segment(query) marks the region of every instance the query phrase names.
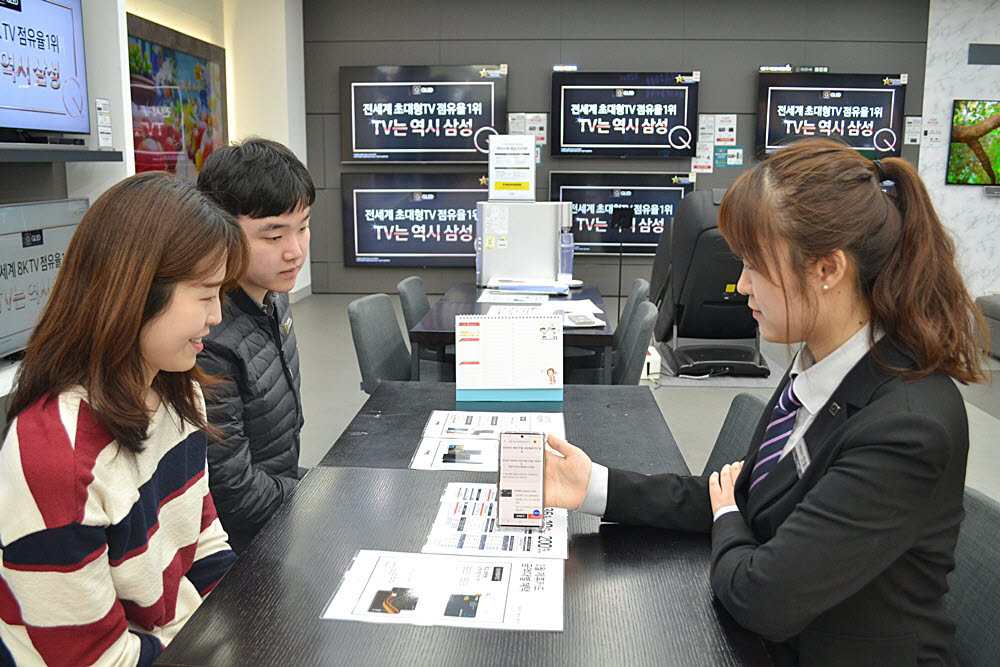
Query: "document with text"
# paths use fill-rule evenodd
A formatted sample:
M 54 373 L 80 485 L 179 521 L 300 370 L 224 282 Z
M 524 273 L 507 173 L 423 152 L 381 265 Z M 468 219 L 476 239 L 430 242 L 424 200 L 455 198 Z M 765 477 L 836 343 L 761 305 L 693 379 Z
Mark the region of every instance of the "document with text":
M 562 560 L 546 559 L 475 557 L 360 550 L 321 618 L 387 624 L 392 623 L 517 630 L 563 631 L 564 564 Z
M 500 527 L 497 522 L 497 488 L 495 484 L 468 483 L 449 483 L 442 497 L 440 508 L 422 551 L 428 553 L 457 554 L 491 556 L 529 556 L 566 559 L 568 554 L 568 511 L 560 508 L 544 508 L 544 524 L 541 529 Z

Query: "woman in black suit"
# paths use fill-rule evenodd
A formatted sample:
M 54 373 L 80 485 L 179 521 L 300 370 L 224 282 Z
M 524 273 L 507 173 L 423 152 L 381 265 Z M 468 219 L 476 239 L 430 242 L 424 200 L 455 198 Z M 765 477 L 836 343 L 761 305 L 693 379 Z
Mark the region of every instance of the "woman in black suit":
M 979 382 L 986 329 L 956 267 L 954 245 L 944 229 L 913 166 L 899 158 L 871 161 L 845 146 L 828 140 L 803 140 L 788 147 L 742 175 L 727 192 L 720 207 L 719 226 L 730 247 L 745 260 L 739 284 L 766 340 L 803 344 L 767 407 L 744 459 L 706 477 L 663 475 L 646 476 L 593 464 L 582 450 L 552 437 L 549 444 L 562 455 L 546 453 L 545 504 L 590 512 L 612 521 L 712 533 L 711 585 L 715 594 L 740 624 L 764 637 L 777 664 L 832 665 L 953 664 L 954 627 L 943 601 L 961 519 L 968 439 L 965 405 L 953 381 Z

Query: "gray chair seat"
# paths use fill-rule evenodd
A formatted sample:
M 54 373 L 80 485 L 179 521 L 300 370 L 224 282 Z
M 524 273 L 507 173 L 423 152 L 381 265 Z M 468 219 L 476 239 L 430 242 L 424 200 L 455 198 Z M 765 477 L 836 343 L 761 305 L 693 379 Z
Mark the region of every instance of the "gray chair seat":
M 766 407 L 765 401 L 754 395 L 743 392 L 734 397 L 711 453 L 702 471 L 703 476 L 720 470 L 726 464 L 741 460 L 745 457 L 749 448 L 755 431 Z

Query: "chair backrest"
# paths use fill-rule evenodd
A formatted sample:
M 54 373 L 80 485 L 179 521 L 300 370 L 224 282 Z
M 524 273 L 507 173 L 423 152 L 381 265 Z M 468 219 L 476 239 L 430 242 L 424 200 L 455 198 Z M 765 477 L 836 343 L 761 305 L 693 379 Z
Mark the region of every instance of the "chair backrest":
M 673 219 L 671 218 L 667 222 L 658 240 L 651 271 L 649 298 L 654 305 L 660 306 L 668 287 L 671 270 L 671 243 Z
M 671 281 L 676 308 L 676 323 L 678 336 L 690 338 L 717 339 L 751 338 L 755 336 L 756 323 L 747 305 L 747 297 L 738 294 L 733 287 L 738 281 L 743 266 L 729 248 L 718 229 L 718 208 L 725 190 L 719 189 L 696 191 L 685 196 L 677 206 L 673 220 L 671 258 L 672 262 Z
M 656 308 L 648 301 L 643 301 L 636 306 L 629 325 L 620 348 L 613 352 L 614 364 L 612 371 L 612 384 L 638 385 L 646 358 L 648 348 L 651 338 L 653 326 L 656 316 Z
M 1000 545 L 997 541 L 997 532 L 1000 525 L 1000 503 L 967 486 L 964 495 L 965 516 L 961 526 L 955 552 L 955 568 L 950 574 L 948 580 L 950 590 L 946 596 L 946 607 L 956 624 L 955 655 L 960 665 L 978 665 L 995 664 L 1000 653 L 1000 599 L 996 593 L 1000 588 Z
M 734 397 L 713 448 L 702 472 L 703 476 L 720 470 L 724 465 L 744 458 L 750 446 L 756 429 L 760 422 L 766 407 L 766 402 L 757 396 L 747 393 L 740 393 Z
M 382 380 L 409 380 L 411 376 L 410 369 L 410 355 L 402 335 L 390 297 L 384 294 L 376 294 L 363 297 L 350 303 L 348 307 L 348 315 L 362 379 L 361 388 L 370 395 Z
M 634 280 L 630 293 L 622 312 L 614 332 L 612 349 L 615 350 L 619 349 L 624 339 L 626 331 L 631 327 L 631 321 L 633 317 L 637 306 L 648 299 L 650 283 L 644 279 L 639 278 Z
M 419 276 L 411 276 L 399 282 L 397 286 L 405 324 L 408 331 L 412 329 L 430 310 L 430 304 L 422 280 Z

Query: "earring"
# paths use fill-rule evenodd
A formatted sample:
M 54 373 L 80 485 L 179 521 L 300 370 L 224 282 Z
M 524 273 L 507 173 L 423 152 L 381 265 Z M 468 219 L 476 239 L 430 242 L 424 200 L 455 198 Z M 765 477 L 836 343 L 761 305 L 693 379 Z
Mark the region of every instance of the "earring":
M 829 285 L 823 285 L 823 289 L 826 290 L 830 289 L 829 288 Z

